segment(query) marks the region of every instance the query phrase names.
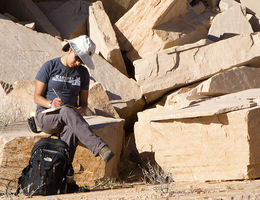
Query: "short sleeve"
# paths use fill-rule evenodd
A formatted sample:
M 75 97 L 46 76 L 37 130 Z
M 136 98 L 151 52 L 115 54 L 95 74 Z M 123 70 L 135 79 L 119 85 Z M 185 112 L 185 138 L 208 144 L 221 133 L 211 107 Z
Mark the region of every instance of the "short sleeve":
M 35 79 L 47 84 L 49 80 L 50 76 L 51 67 L 51 63 L 52 62 L 48 61 L 44 63 L 38 72 L 35 78 Z
M 85 90 L 89 90 L 89 88 L 90 76 L 88 71 L 87 68 L 82 66 L 82 68 L 80 69 L 81 85 L 81 89 Z

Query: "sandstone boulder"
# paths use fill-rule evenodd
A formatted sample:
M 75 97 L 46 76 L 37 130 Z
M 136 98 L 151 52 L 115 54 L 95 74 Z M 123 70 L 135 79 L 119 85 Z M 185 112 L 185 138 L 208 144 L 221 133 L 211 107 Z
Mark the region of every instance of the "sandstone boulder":
M 155 160 L 160 167 L 164 170 L 171 171 L 174 181 L 196 181 L 219 180 L 234 180 L 241 179 L 256 178 L 260 176 L 259 155 L 259 142 L 260 138 L 258 133 L 260 124 L 259 89 L 252 89 L 241 92 L 223 96 L 212 104 L 207 104 L 207 113 L 202 104 L 206 102 L 194 105 L 193 110 L 179 109 L 179 113 L 183 112 L 182 116 L 186 116 L 185 118 L 175 116 L 176 111 L 172 111 L 171 116 L 166 114 L 169 108 L 164 107 L 148 110 L 138 114 L 138 121 L 135 125 L 134 131 L 137 148 L 141 155 L 146 152 L 154 153 Z M 153 120 L 160 118 L 159 122 Z M 190 111 L 191 115 L 185 115 Z M 249 108 L 250 103 L 253 107 Z
M 214 41 L 228 37 L 233 37 L 231 36 L 243 34 L 244 35 L 248 35 L 253 32 L 253 30 L 251 26 L 243 12 L 241 6 L 234 6 L 217 15 L 216 16 L 213 21 L 208 33 L 208 38 Z
M 89 92 L 88 103 L 88 107 L 91 111 L 93 114 L 103 116 L 116 118 L 120 118 L 118 114 L 112 105 L 109 100 L 109 98 L 106 92 L 100 83 L 97 82 L 90 86 Z
M 207 12 L 205 15 L 197 15 L 186 0 L 168 0 L 164 1 L 150 0 L 139 0 L 129 11 L 116 22 L 115 27 L 116 34 L 120 44 L 127 52 L 128 58 L 132 61 L 142 57 L 149 52 L 156 52 L 163 49 L 178 45 L 181 45 L 194 42 L 207 37 L 208 28 L 207 28 L 209 19 L 211 14 Z
M 175 108 L 179 108 L 187 106 L 194 103 L 194 101 L 200 101 L 204 98 L 207 98 L 236 92 L 248 89 L 256 88 L 260 88 L 260 82 L 258 78 L 260 75 L 260 69 L 258 68 L 242 66 L 243 67 L 236 67 L 230 70 L 224 71 L 226 72 L 219 73 L 204 81 L 198 84 L 183 88 L 167 96 L 165 104 L 167 106 L 174 106 Z
M 163 111 L 155 117 L 150 118 L 154 121 L 157 121 L 169 119 L 175 119 L 192 118 L 206 116 L 210 116 L 215 114 L 219 114 L 233 111 L 251 107 L 258 105 L 259 101 L 259 95 L 255 92 L 259 92 L 259 88 L 255 88 L 257 89 L 251 89 L 229 94 L 222 96 L 221 96 L 197 103 L 181 109 L 173 109 L 165 107 L 164 111 Z
M 106 91 L 108 95 L 109 99 L 113 106 L 116 110 L 120 117 L 126 120 L 126 125 L 132 123 L 136 118 L 136 113 L 140 111 L 143 107 L 145 103 L 143 99 L 141 91 L 139 85 L 132 79 L 130 79 L 121 73 L 107 62 L 106 60 L 95 54 L 93 60 L 95 65 L 95 69 L 89 69 L 90 74 L 92 78 L 96 81 L 100 82 Z
M 75 171 L 75 179 L 78 184 L 82 186 L 86 184 L 93 184 L 94 180 L 105 177 L 113 178 L 118 176 L 118 167 L 124 134 L 123 126 L 124 122 L 122 119 L 116 119 L 101 117 L 88 117 L 86 119 L 93 131 L 98 135 L 108 144 L 115 155 L 106 165 L 100 157 L 94 157 L 90 151 L 82 146 L 78 146 L 75 156 L 73 164 Z M 21 174 L 22 170 L 28 163 L 30 156 L 30 152 L 34 144 L 39 138 L 49 136 L 43 133 L 37 134 L 31 133 L 28 129 L 26 122 L 22 122 L 6 126 L 1 126 L 0 131 L 0 179 L 2 184 L 0 185 L 1 189 L 5 189 L 4 185 L 13 180 L 11 184 L 12 188 L 16 187 L 17 179 Z
M 101 54 L 107 61 L 111 63 L 111 65 L 117 69 L 122 73 L 128 77 L 125 64 L 122 56 L 120 48 L 118 43 L 116 37 L 114 30 L 108 17 L 104 10 L 102 3 L 99 1 L 94 3 L 89 8 L 89 37 L 95 42 L 96 46 L 96 52 L 97 54 Z
M 61 44 L 59 40 L 47 34 L 38 33 L 23 26 L 6 19 L 0 15 L 0 41 L 1 45 L 0 56 L 0 80 L 10 84 L 14 83 L 16 81 L 29 80 L 33 80 L 35 76 L 42 64 L 48 60 L 61 55 Z
M 205 46 L 195 47 L 185 51 L 176 51 L 175 47 L 164 50 L 141 59 L 134 62 L 135 68 L 136 79 L 139 84 L 147 102 L 150 102 L 160 97 L 166 92 L 178 88 L 196 81 L 205 79 L 219 72 L 238 66 L 242 66 L 246 64 L 256 66 L 260 66 L 259 60 L 256 58 L 259 58 L 260 40 L 260 34 L 256 33 L 252 35 L 236 36 L 228 39 L 206 45 Z

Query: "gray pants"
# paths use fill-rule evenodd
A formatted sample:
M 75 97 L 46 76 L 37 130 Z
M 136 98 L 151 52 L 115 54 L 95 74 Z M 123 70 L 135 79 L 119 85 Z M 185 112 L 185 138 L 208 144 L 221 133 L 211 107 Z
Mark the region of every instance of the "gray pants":
M 60 135 L 61 140 L 65 141 L 70 147 L 70 152 L 71 162 L 73 161 L 74 155 L 79 141 L 86 147 L 96 156 L 97 156 L 102 147 L 107 146 L 102 139 L 93 133 L 90 129 L 88 124 L 83 117 L 79 114 L 73 109 L 68 107 L 64 107 L 57 111 L 45 114 L 41 113 L 41 111 L 37 111 L 36 116 L 37 124 L 42 131 L 48 133 L 53 134 L 55 133 Z

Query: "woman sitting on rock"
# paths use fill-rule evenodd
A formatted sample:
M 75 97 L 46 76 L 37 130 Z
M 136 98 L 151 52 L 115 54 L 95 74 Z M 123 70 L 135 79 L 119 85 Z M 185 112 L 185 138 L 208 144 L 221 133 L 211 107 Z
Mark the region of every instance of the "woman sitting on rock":
M 91 58 L 95 51 L 95 43 L 89 38 L 85 34 L 74 39 L 66 41 L 69 42 L 61 49 L 66 52 L 62 57 L 57 58 L 50 60 L 43 64 L 36 76 L 36 83 L 34 95 L 34 101 L 37 105 L 36 116 L 37 124 L 45 133 L 56 133 L 60 135 L 61 140 L 65 141 L 70 146 L 70 162 L 72 163 L 76 148 L 79 141 L 92 152 L 96 156 L 100 156 L 106 163 L 110 160 L 113 154 L 104 141 L 90 130 L 88 124 L 84 119 L 81 114 L 85 112 L 87 108 L 87 104 L 89 84 L 89 73 L 86 67 L 81 65 L 86 63 L 87 67 L 94 67 Z M 49 108 L 55 108 L 63 105 L 69 105 L 55 111 L 47 113 L 43 113 L 41 112 Z

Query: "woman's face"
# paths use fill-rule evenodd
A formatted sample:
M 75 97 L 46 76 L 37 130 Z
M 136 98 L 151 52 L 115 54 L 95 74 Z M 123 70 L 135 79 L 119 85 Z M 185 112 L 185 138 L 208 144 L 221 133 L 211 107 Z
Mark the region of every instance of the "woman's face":
M 75 67 L 80 65 L 83 64 L 83 63 L 80 58 L 76 55 L 72 48 L 70 48 L 69 52 L 68 50 L 67 65 L 70 67 Z

